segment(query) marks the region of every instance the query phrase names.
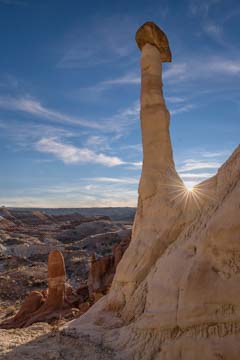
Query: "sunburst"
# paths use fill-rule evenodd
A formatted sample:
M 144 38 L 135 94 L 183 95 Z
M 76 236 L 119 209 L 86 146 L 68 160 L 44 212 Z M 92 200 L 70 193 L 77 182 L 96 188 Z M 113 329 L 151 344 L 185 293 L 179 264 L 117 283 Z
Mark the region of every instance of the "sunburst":
M 182 182 L 176 182 L 175 184 L 173 183 L 171 184 L 171 188 L 170 192 L 172 196 L 172 200 L 175 201 L 182 203 L 184 209 L 190 204 L 195 204 L 200 211 L 201 207 L 201 204 L 206 196 L 205 191 L 201 189 L 199 185 L 186 185 Z

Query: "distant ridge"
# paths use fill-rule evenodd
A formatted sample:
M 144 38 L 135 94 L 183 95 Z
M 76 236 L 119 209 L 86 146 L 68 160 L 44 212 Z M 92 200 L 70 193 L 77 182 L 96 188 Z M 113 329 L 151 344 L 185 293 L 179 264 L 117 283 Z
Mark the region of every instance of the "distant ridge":
M 109 216 L 112 220 L 117 221 L 128 221 L 132 222 L 135 216 L 136 208 L 132 207 L 103 207 L 81 208 L 39 208 L 11 207 L 7 208 L 5 209 L 15 210 L 13 211 L 31 212 L 40 211 L 45 213 L 49 215 L 59 215 L 75 213 L 79 213 L 85 216 L 102 215 Z

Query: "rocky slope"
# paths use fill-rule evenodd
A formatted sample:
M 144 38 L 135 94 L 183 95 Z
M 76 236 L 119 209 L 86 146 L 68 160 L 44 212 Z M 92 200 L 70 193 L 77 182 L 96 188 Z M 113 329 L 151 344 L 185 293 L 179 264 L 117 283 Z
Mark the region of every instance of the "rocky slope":
M 198 185 L 191 193 L 185 188 L 175 169 L 169 132 L 169 116 L 162 94 L 161 61 L 168 61 L 168 44 L 162 32 L 157 31 L 154 23 L 146 23 L 137 34 L 137 40 L 142 51 L 142 60 L 141 121 L 144 157 L 142 174 L 139 189 L 139 198 L 131 242 L 118 267 L 110 292 L 83 316 L 65 326 L 66 331 L 74 330 L 81 334 L 88 334 L 97 342 L 102 342 L 116 350 L 120 359 L 169 360 L 227 359 L 232 360 L 239 359 L 240 347 L 240 292 L 239 288 L 240 272 L 240 149 L 239 146 L 214 177 Z M 166 51 L 163 57 L 161 51 Z
M 102 345 L 97 345 L 87 336 L 80 337 L 73 333 L 67 334 L 64 332 L 59 332 L 58 326 L 52 326 L 43 323 L 35 324 L 25 329 L 0 330 L 1 337 L 0 340 L 0 348 L 1 360 L 44 360 L 59 360 L 68 359 L 77 360 L 81 359 L 88 360 L 113 360 L 116 358 L 116 354 L 110 349 Z
M 76 289 L 87 284 L 92 256 L 94 253 L 97 261 L 103 257 L 107 260 L 113 256 L 113 252 L 114 246 L 119 244 L 125 239 L 130 237 L 131 231 L 131 226 L 128 221 L 126 225 L 124 220 L 115 222 L 105 215 L 98 215 L 84 216 L 78 213 L 66 213 L 48 214 L 38 210 L 33 211 L 26 209 L 8 209 L 3 206 L 0 210 L 0 283 L 1 290 L 0 295 L 0 322 L 7 316 L 12 315 L 19 307 L 21 303 L 28 293 L 35 290 L 40 291 L 47 288 L 47 262 L 48 254 L 54 250 L 58 250 L 62 251 L 65 260 L 68 283 Z M 112 274 L 113 265 L 109 270 Z

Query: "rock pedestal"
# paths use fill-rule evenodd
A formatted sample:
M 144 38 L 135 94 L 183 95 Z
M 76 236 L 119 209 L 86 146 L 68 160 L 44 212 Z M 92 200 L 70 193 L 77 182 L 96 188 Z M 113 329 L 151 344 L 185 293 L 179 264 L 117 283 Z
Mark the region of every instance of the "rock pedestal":
M 65 290 L 66 274 L 64 260 L 62 253 L 58 251 L 54 251 L 49 254 L 48 265 L 48 294 L 47 305 L 56 308 L 54 309 L 60 308 L 63 306 L 65 298 Z
M 65 287 L 66 277 L 64 259 L 62 253 L 59 251 L 53 251 L 49 254 L 48 263 L 48 291 L 34 291 L 29 294 L 22 305 L 18 313 L 12 318 L 1 324 L 0 327 L 5 328 L 12 328 L 25 327 L 40 321 L 49 321 L 60 318 L 65 312 L 69 312 L 70 308 L 68 301 L 65 295 Z

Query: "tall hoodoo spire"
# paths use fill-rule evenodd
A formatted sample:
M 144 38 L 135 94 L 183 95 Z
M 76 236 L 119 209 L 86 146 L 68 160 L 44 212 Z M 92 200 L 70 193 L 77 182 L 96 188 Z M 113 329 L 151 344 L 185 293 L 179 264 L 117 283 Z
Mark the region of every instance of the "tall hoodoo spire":
M 174 241 L 180 230 L 182 221 L 178 222 L 179 226 L 175 227 L 175 221 L 183 211 L 180 204 L 174 204 L 173 187 L 184 186 L 175 169 L 169 131 L 170 115 L 165 103 L 162 88 L 162 62 L 171 62 L 171 53 L 166 35 L 158 26 L 151 22 L 147 22 L 139 28 L 136 34 L 136 42 L 142 53 L 141 60 L 141 124 L 143 148 L 143 166 L 139 189 L 139 196 L 137 212 L 135 219 L 132 239 L 130 245 L 118 267 L 109 298 L 110 306 L 126 306 L 127 313 L 128 300 L 144 280 L 152 265 L 169 244 Z M 118 297 L 122 290 L 123 297 Z
M 143 148 L 143 174 L 146 170 L 149 174 L 149 170 L 156 171 L 165 169 L 169 167 L 174 168 L 172 149 L 169 131 L 169 126 L 170 116 L 164 100 L 162 88 L 162 62 L 171 62 L 171 52 L 169 46 L 168 40 L 164 32 L 158 26 L 151 22 L 147 22 L 139 28 L 136 34 L 136 41 L 142 52 L 141 63 L 141 121 Z

